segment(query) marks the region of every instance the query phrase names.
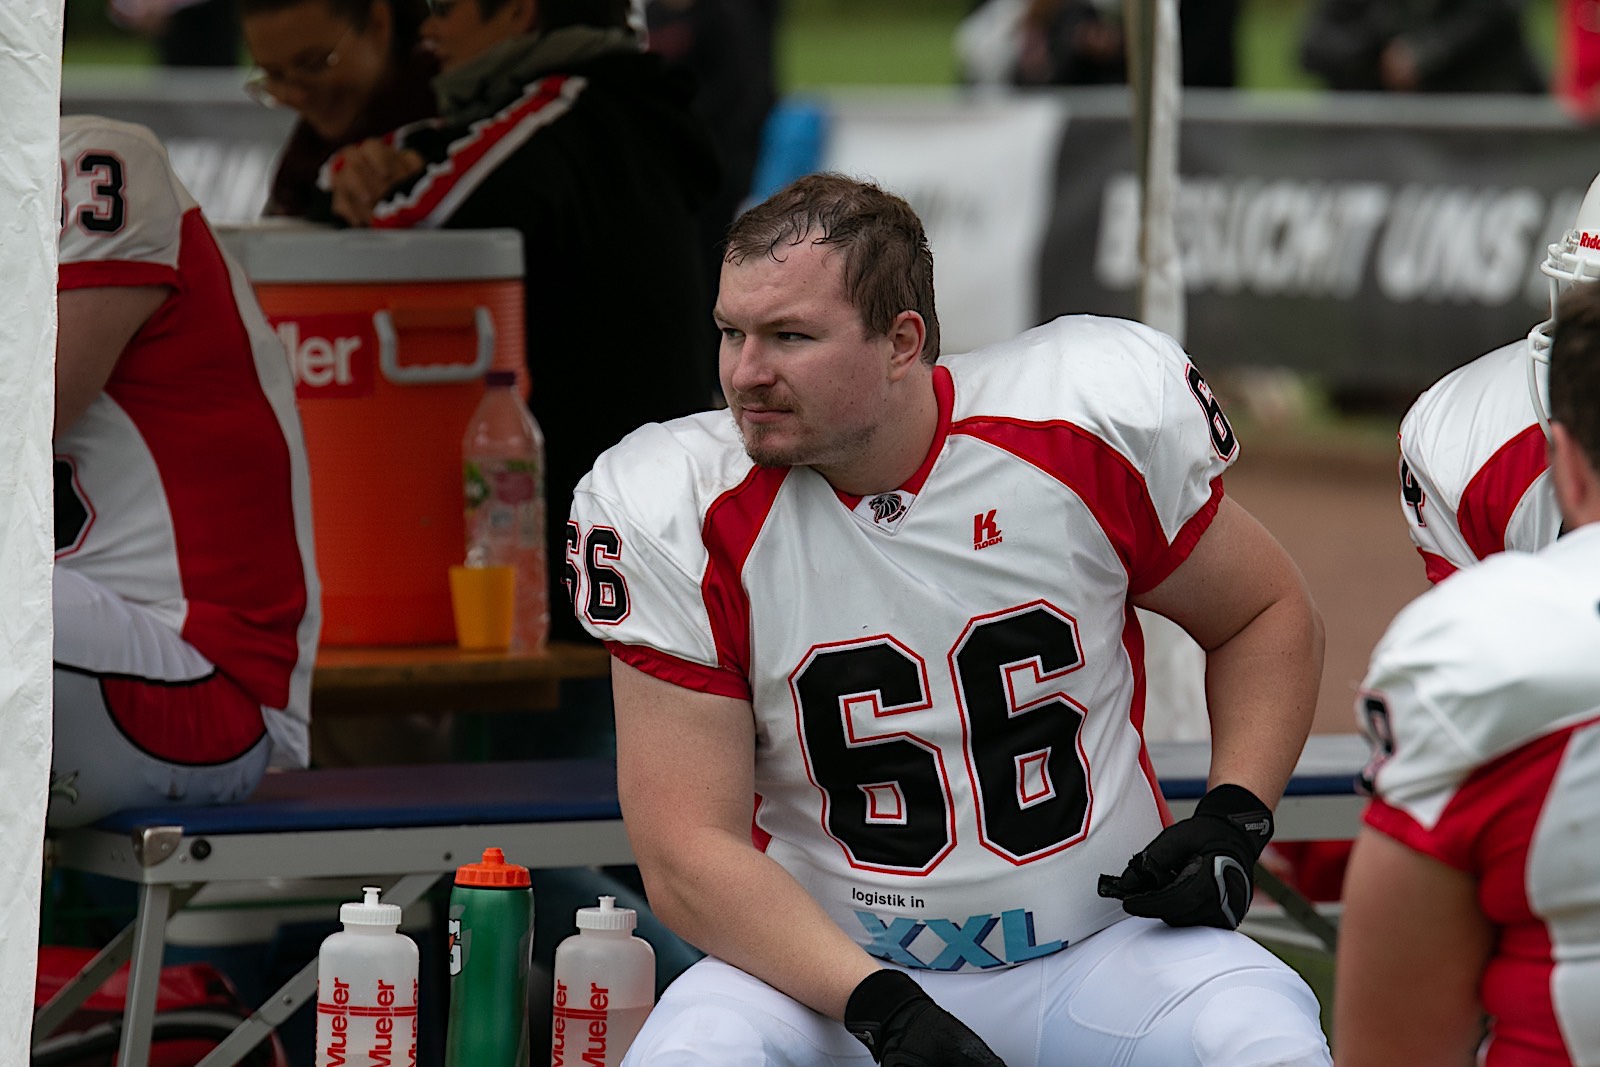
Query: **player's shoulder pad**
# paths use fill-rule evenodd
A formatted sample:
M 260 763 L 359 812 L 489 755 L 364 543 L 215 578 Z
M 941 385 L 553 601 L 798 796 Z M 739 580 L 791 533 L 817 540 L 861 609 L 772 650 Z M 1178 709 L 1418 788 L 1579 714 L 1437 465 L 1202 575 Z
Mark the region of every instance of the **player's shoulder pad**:
M 1189 359 L 1178 344 L 1166 334 L 1131 320 L 1089 315 L 1062 316 L 1011 339 L 943 360 L 957 383 L 956 420 L 971 412 L 1037 421 L 1066 420 L 1097 428 L 1135 424 L 1160 418 L 1163 393 L 1182 377 Z
M 1600 590 L 1589 588 L 1547 551 L 1538 553 L 1504 552 L 1455 574 L 1417 598 L 1397 615 L 1374 651 L 1365 689 L 1395 695 L 1389 710 L 1398 756 L 1422 749 L 1437 752 L 1445 741 L 1472 765 L 1511 750 L 1541 734 L 1592 713 L 1600 703 L 1600 659 L 1593 651 L 1600 639 Z
M 1400 449 L 1411 468 L 1428 472 L 1437 485 L 1465 484 L 1494 451 L 1537 420 L 1527 388 L 1527 340 L 1522 338 L 1484 354 L 1449 372 L 1418 396 L 1400 422 Z
M 59 154 L 63 170 L 63 200 L 71 214 L 57 239 L 62 264 L 91 260 L 148 261 L 176 265 L 184 215 L 197 204 L 173 171 L 164 144 L 145 126 L 90 115 L 72 115 L 61 119 Z M 101 212 L 108 200 L 116 202 L 115 224 L 87 229 L 73 222 L 85 212 Z
M 693 516 L 702 515 L 711 502 L 744 479 L 752 467 L 729 412 L 716 410 L 640 427 L 600 455 L 591 471 L 580 480 L 575 492 L 580 497 L 589 496 L 605 511 L 618 509 L 646 529 L 666 529 Z
M 60 154 L 63 160 L 70 160 L 85 151 L 95 149 L 116 153 L 125 161 L 150 161 L 166 170 L 170 165 L 166 148 L 152 130 L 140 124 L 112 119 L 96 115 L 78 114 L 63 116 L 60 121 Z

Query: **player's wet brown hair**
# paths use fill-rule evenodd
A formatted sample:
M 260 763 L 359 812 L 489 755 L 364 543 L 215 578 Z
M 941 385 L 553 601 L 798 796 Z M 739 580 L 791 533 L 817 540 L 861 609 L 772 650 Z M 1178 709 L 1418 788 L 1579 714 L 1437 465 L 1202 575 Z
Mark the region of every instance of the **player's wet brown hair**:
M 927 328 L 921 358 L 932 365 L 940 356 L 940 334 L 935 305 L 932 255 L 921 220 L 905 200 L 874 185 L 831 172 L 803 177 L 742 214 L 729 229 L 724 248 L 724 261 L 737 264 L 756 254 L 782 260 L 784 248 L 808 240 L 813 244 L 835 246 L 843 258 L 845 291 L 871 337 L 886 336 L 896 316 L 907 309 L 919 312 Z
M 1573 285 L 1560 299 L 1550 355 L 1549 382 L 1550 412 L 1552 419 L 1563 424 L 1578 442 L 1591 465 L 1600 472 L 1600 282 Z

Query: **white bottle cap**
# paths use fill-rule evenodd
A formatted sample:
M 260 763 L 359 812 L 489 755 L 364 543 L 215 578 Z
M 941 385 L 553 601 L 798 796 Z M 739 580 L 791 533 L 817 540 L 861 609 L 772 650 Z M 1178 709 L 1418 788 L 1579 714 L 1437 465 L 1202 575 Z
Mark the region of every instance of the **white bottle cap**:
M 397 927 L 401 920 L 402 910 L 399 905 L 379 903 L 380 888 L 375 886 L 365 886 L 363 890 L 365 897 L 364 901 L 341 904 L 339 915 L 341 923 L 348 925 Z
M 576 925 L 581 930 L 634 930 L 637 921 L 636 912 L 632 909 L 615 907 L 615 896 L 600 896 L 599 907 L 581 908 L 576 912 Z

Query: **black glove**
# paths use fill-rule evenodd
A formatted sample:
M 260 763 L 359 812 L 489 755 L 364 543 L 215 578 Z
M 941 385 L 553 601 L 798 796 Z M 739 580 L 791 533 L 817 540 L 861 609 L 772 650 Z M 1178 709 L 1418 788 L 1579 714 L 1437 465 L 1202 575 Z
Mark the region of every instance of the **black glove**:
M 883 969 L 874 972 L 858 984 L 847 1001 L 844 1022 L 848 1031 L 865 1045 L 875 1060 L 885 1067 L 1005 1067 L 1003 1061 L 966 1025 L 935 1003 L 912 978 L 898 971 Z
M 1266 805 L 1244 787 L 1226 783 L 1211 790 L 1201 799 L 1193 815 L 1166 828 L 1141 852 L 1132 857 L 1122 876 L 1101 875 L 1098 887 L 1099 896 L 1121 899 L 1128 914 L 1161 919 L 1171 926 L 1209 926 L 1234 930 L 1243 918 L 1252 898 L 1254 865 L 1273 834 L 1273 817 Z

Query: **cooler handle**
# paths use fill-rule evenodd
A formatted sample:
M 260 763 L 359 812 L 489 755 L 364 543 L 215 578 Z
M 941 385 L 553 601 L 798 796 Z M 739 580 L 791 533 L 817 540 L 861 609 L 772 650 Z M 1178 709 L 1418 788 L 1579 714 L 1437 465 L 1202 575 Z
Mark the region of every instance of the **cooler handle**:
M 398 361 L 398 338 L 391 314 L 386 308 L 374 311 L 373 322 L 378 341 L 380 369 L 387 379 L 397 384 L 435 384 L 479 379 L 492 365 L 496 339 L 493 319 L 487 308 L 478 306 L 473 309 L 473 318 L 477 341 L 476 355 L 472 363 L 425 364 L 401 365 Z

